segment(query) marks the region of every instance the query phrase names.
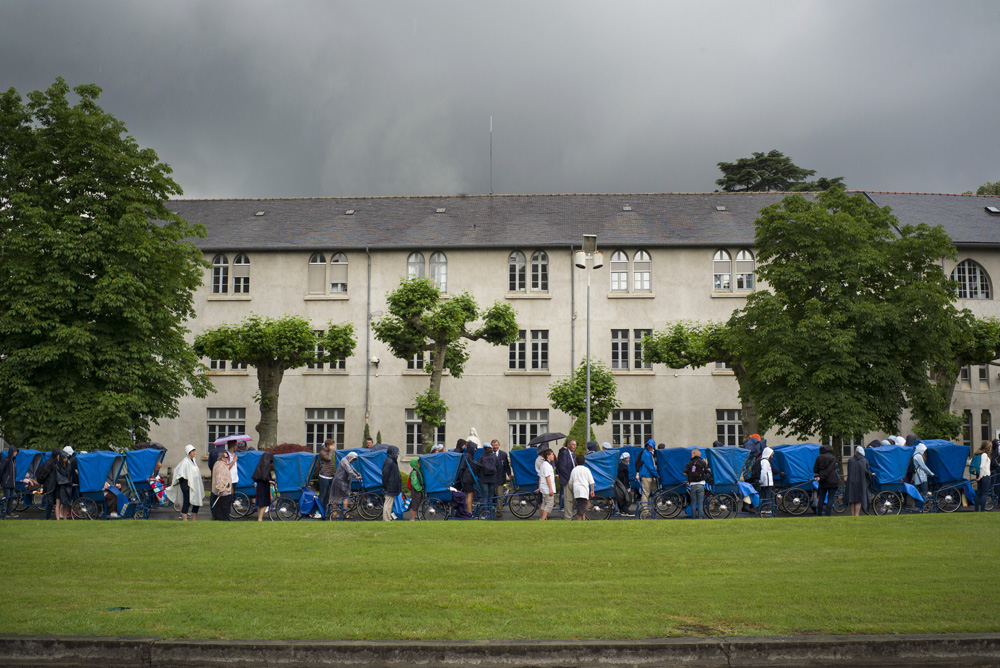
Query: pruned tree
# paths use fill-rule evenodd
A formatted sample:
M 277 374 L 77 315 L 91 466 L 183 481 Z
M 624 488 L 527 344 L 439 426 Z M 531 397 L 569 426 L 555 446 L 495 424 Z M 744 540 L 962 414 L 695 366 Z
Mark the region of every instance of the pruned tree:
M 833 187 L 843 186 L 843 177 L 828 178 L 823 177 L 815 181 L 805 181 L 816 172 L 796 165 L 780 151 L 772 150 L 767 153 L 756 152 L 749 158 L 742 158 L 733 163 L 721 162 L 716 164 L 724 176 L 715 182 L 724 191 L 730 192 L 751 191 L 803 191 L 826 190 Z
M 224 325 L 201 332 L 195 336 L 194 349 L 200 355 L 252 366 L 257 370 L 258 391 L 254 398 L 260 408 L 260 421 L 256 426 L 261 448 L 277 445 L 278 407 L 280 386 L 285 371 L 314 363 L 324 363 L 348 357 L 353 353 L 356 343 L 353 324 L 348 323 L 337 325 L 330 323 L 321 335 L 314 332 L 310 323 L 302 316 L 290 315 L 272 319 L 253 314 L 238 325 Z
M 91 447 L 130 447 L 134 441 L 148 440 L 149 423 L 178 416 L 178 398 L 189 393 L 204 398 L 212 388 L 197 357 L 186 340 L 185 321 L 194 317 L 193 294 L 202 281 L 204 262 L 200 251 L 186 239 L 205 235 L 202 227 L 190 224 L 166 208 L 167 199 L 183 192 L 152 149 L 140 147 L 128 133 L 125 124 L 97 106 L 101 90 L 96 84 L 74 87 L 77 103 L 69 104 L 70 86 L 60 77 L 48 90 L 29 93 L 25 103 L 13 88 L 0 95 L 0 299 L 0 417 L 7 440 L 41 448 L 73 442 Z
M 402 280 L 398 288 L 387 296 L 388 314 L 372 324 L 376 339 L 386 344 L 394 356 L 402 360 L 412 359 L 414 355 L 429 353 L 431 358 L 424 369 L 430 376 L 429 388 L 415 397 L 415 411 L 421 420 L 422 444 L 432 444 L 434 428 L 443 423 L 448 407 L 441 397 L 441 381 L 445 369 L 456 379 L 461 377 L 469 357 L 466 343 L 470 341 L 484 341 L 493 345 L 509 345 L 517 340 L 519 330 L 514 309 L 508 304 L 499 301 L 482 311 L 469 293 L 446 297 L 426 278 L 408 278 Z
M 576 418 L 574 428 L 579 421 L 586 422 L 587 404 L 586 377 L 586 359 L 583 359 L 577 369 L 568 377 L 550 384 L 548 396 L 553 407 Z M 605 424 L 614 409 L 620 406 L 617 396 L 617 383 L 614 375 L 603 362 L 591 359 L 590 396 L 590 411 L 592 424 L 601 425 Z M 587 434 L 589 430 L 588 426 L 580 423 L 579 432 L 584 438 L 578 439 L 578 447 L 585 444 Z

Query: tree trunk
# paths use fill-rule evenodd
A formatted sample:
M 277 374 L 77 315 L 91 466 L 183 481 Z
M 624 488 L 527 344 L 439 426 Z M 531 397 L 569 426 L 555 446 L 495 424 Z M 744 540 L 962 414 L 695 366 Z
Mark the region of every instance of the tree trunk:
M 258 448 L 270 448 L 277 445 L 278 410 L 279 391 L 284 369 L 276 363 L 257 367 L 259 394 L 260 420 L 256 427 L 259 438 Z
M 435 345 L 431 353 L 430 391 L 440 396 L 440 390 L 443 376 L 445 353 L 445 348 L 442 346 Z M 417 454 L 423 454 L 424 451 L 429 451 L 434 444 L 434 434 L 436 426 L 422 416 L 421 417 L 421 444 L 416 447 Z

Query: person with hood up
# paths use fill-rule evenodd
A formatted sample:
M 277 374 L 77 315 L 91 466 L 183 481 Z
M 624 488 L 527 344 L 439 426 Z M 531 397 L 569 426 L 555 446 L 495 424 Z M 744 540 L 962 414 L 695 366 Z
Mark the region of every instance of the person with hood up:
M 456 485 L 465 496 L 466 502 L 466 510 L 469 516 L 472 515 L 475 484 L 474 470 L 478 469 L 478 465 L 475 460 L 475 452 L 478 447 L 478 443 L 472 439 L 467 441 L 462 441 L 465 445 L 456 475 Z
M 615 498 L 619 508 L 619 512 L 626 515 L 632 502 L 629 494 L 631 484 L 628 468 L 630 460 L 630 454 L 627 452 L 622 452 L 619 459 L 614 487 L 615 493 Z
M 426 497 L 424 492 L 425 488 L 424 480 L 419 457 L 415 457 L 410 461 L 411 471 L 409 475 L 409 485 L 411 490 L 410 509 L 410 521 L 416 521 L 418 511 Z
M 11 447 L 8 448 L 7 454 L 0 466 L 0 488 L 2 488 L 5 499 L 5 507 L 3 510 L 2 516 L 14 519 L 17 515 L 12 514 L 16 481 L 16 460 L 18 452 L 17 448 Z
M 587 454 L 599 452 L 600 448 L 599 444 L 595 441 L 587 441 L 586 446 Z
M 839 485 L 838 463 L 831 446 L 825 444 L 820 446 L 818 455 L 814 463 L 814 480 L 818 483 L 816 514 L 820 516 L 830 516 L 832 512 L 833 501 L 836 494 L 836 490 Z
M 265 450 L 262 454 L 251 476 L 255 486 L 255 498 L 258 511 L 258 521 L 263 521 L 263 517 L 269 508 L 271 501 L 271 476 L 273 468 L 273 456 L 272 452 Z M 326 506 L 324 501 L 323 511 L 326 512 Z
M 36 472 L 36 482 L 41 485 L 43 496 L 45 503 L 45 520 L 52 519 L 52 515 L 55 503 L 55 489 L 56 485 L 54 468 L 58 458 L 59 449 L 53 449 L 50 454 L 49 458 L 40 466 Z
M 640 504 L 644 506 L 648 504 L 651 496 L 656 489 L 657 476 L 654 457 L 653 453 L 656 445 L 654 439 L 649 439 L 645 444 L 644 450 L 640 453 L 636 463 L 636 477 L 639 481 L 641 486 L 641 497 Z M 637 506 L 637 515 L 639 511 L 639 506 Z
M 386 451 L 386 455 L 382 469 L 382 484 L 384 497 L 382 515 L 383 521 L 391 521 L 397 518 L 392 511 L 396 497 L 402 492 L 400 473 L 397 460 L 400 450 L 394 446 L 389 446 Z
M 351 463 L 359 458 L 357 452 L 349 452 L 342 458 L 337 467 L 331 487 L 331 496 L 333 500 L 333 504 L 340 506 L 344 519 L 353 519 L 353 516 L 347 514 L 348 504 L 348 498 L 351 494 L 351 485 L 352 481 L 362 481 L 362 476 L 356 472 Z
M 691 458 L 685 467 L 685 472 L 691 497 L 692 519 L 704 519 L 704 503 L 706 487 L 706 483 L 709 473 L 707 461 L 701 457 L 700 449 L 694 448 L 691 453 Z
M 771 501 L 774 482 L 772 468 L 770 459 L 773 455 L 773 449 L 769 447 L 765 447 L 762 452 L 760 462 L 760 479 L 759 477 L 761 508 L 767 505 L 772 509 L 766 512 L 762 510 L 762 514 L 773 515 L 773 505 Z
M 483 497 L 483 503 L 489 506 L 494 506 L 496 499 L 496 491 L 501 474 L 499 466 L 499 460 L 491 446 L 485 446 L 478 462 L 478 466 L 480 473 L 479 480 Z
M 844 499 L 851 511 L 851 515 L 856 517 L 860 515 L 862 510 L 867 511 L 869 503 L 869 483 L 872 476 L 865 454 L 865 450 L 860 446 L 856 446 L 853 456 L 848 460 L 847 468 L 848 472 L 844 492 Z
M 573 439 L 568 439 L 560 450 L 557 456 L 556 467 L 556 472 L 558 476 L 560 485 L 560 504 L 562 505 L 565 519 L 573 519 L 573 501 L 572 490 L 568 490 L 569 480 L 570 476 L 575 465 L 575 454 L 577 442 Z M 567 497 L 567 491 L 571 492 Z
M 174 467 L 172 484 L 165 492 L 166 497 L 173 503 L 181 503 L 180 519 L 184 521 L 196 521 L 198 512 L 203 502 L 205 493 L 203 480 L 200 469 L 196 461 L 196 447 L 189 443 L 185 448 L 185 455 L 178 464 Z
M 923 442 L 916 445 L 914 453 L 912 457 L 913 473 L 913 483 L 919 491 L 922 497 L 927 498 L 929 489 L 929 477 L 936 476 L 926 464 L 924 454 L 928 448 Z
M 56 488 L 55 492 L 56 520 L 69 519 L 72 502 L 72 470 L 70 457 L 73 452 L 71 446 L 67 446 L 60 451 L 55 465 Z
M 219 455 L 212 472 L 212 484 L 211 491 L 216 496 L 211 509 L 213 519 L 219 521 L 229 521 L 232 495 L 232 480 L 230 472 L 229 459 L 230 455 L 228 451 L 224 451 Z

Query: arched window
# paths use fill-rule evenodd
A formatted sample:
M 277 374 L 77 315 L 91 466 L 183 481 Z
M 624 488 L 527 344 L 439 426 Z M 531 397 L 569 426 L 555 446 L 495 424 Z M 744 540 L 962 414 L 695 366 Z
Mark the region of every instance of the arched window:
M 221 253 L 216 255 L 212 262 L 213 266 L 212 294 L 228 294 L 229 280 L 229 262 L 227 256 Z
M 959 299 L 992 299 L 989 277 L 983 267 L 971 259 L 967 259 L 957 265 L 951 274 L 951 279 L 957 283 L 957 295 Z
M 627 254 L 620 250 L 616 250 L 612 255 L 610 264 L 611 288 L 611 292 L 628 292 L 628 277 L 629 263 Z
M 639 292 L 647 292 L 651 291 L 651 256 L 645 251 L 640 250 L 636 252 L 633 258 L 633 290 Z
M 731 256 L 726 250 L 718 250 L 713 257 L 713 289 L 716 291 L 728 291 L 732 289 L 731 280 Z
M 531 261 L 531 291 L 548 292 L 548 259 L 547 254 L 543 251 L 537 251 L 532 254 Z
M 508 292 L 526 292 L 526 262 L 525 255 L 519 251 L 513 251 L 508 258 Z
M 348 286 L 348 261 L 346 255 L 342 253 L 336 253 L 330 258 L 329 291 L 332 294 L 346 294 Z
M 742 249 L 737 253 L 736 260 L 736 290 L 754 290 L 754 257 L 751 251 L 746 249 Z
M 308 290 L 309 294 L 325 294 L 326 288 L 326 256 L 322 253 L 315 253 L 309 258 L 308 275 Z
M 250 294 L 250 262 L 248 256 L 241 253 L 236 256 L 233 263 L 233 294 Z
M 445 254 L 441 252 L 435 252 L 430 257 L 430 265 L 429 278 L 436 288 L 442 292 L 447 292 L 447 260 Z
M 413 252 L 408 256 L 407 263 L 407 276 L 410 278 L 421 278 L 425 277 L 425 262 L 423 254 L 419 252 Z

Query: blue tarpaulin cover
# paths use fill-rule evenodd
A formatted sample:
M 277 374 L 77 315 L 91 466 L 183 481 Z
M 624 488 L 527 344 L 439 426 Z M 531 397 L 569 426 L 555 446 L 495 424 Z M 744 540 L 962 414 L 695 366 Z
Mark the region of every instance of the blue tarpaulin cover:
M 236 465 L 238 477 L 237 489 L 249 495 L 254 492 L 246 490 L 255 490 L 255 484 L 251 477 L 258 464 L 263 452 L 258 450 L 249 451 L 238 452 Z
M 875 475 L 875 481 L 879 484 L 903 483 L 909 464 L 915 449 L 911 447 L 892 445 L 885 446 L 871 447 L 865 449 L 865 456 L 869 463 L 870 470 Z
M 715 486 L 726 485 L 733 486 L 739 482 L 747 459 L 751 452 L 745 448 L 730 446 L 712 447 L 702 449 L 702 455 L 708 462 L 713 474 Z
M 318 495 L 310 489 L 303 489 L 299 499 L 298 507 L 300 515 L 311 515 L 316 512 L 325 517 L 325 509 L 321 507 L 318 499 Z
M 116 483 L 124 463 L 124 458 L 117 453 L 104 451 L 95 451 L 76 455 L 76 459 L 79 473 L 79 490 L 82 493 L 103 491 L 105 482 Z
M 515 484 L 519 487 L 531 487 L 536 490 L 538 486 L 538 476 L 535 470 L 534 462 L 538 455 L 537 450 L 532 447 L 518 450 L 512 450 L 509 455 L 511 465 L 514 476 Z
M 147 480 L 153 476 L 156 464 L 161 463 L 166 451 L 154 448 L 137 450 L 130 450 L 125 453 L 125 463 L 128 476 L 134 483 L 140 481 Z
M 750 501 L 750 505 L 755 506 L 759 505 L 759 495 L 755 488 L 750 483 L 744 482 L 739 482 L 738 485 L 739 492 L 742 498 L 746 498 L 749 497 Z M 749 450 L 748 455 L 749 457 Z
M 782 445 L 773 448 L 772 466 L 776 485 L 786 487 L 813 483 L 814 477 L 813 468 L 820 449 L 818 444 L 807 443 L 805 444 Z M 778 471 L 784 472 L 784 476 L 777 475 Z
M 694 447 L 670 447 L 653 451 L 661 485 L 665 487 L 673 487 L 683 484 L 687 485 L 687 478 L 684 471 L 685 465 L 691 460 L 691 453 Z
M 969 446 L 963 445 L 957 445 L 941 438 L 922 441 L 928 448 L 925 454 L 927 466 L 936 474 L 936 483 L 945 484 L 959 481 L 964 479 L 966 465 L 970 450 Z
M 922 508 L 925 502 L 925 500 L 916 487 L 908 483 L 903 483 L 903 489 L 905 493 L 913 499 L 917 507 Z
M 274 455 L 275 476 L 278 492 L 284 492 L 299 491 L 308 485 L 318 458 L 316 454 L 309 452 L 298 452 Z
M 640 490 L 641 486 L 639 482 L 635 477 L 636 473 L 636 464 L 638 460 L 639 454 L 645 448 L 638 446 L 617 446 L 607 451 L 617 453 L 619 460 L 624 452 L 629 454 L 628 465 L 628 472 L 630 484 L 633 488 Z
M 428 494 L 434 494 L 448 492 L 454 481 L 462 455 L 455 452 L 441 452 L 419 456 L 419 460 L 424 479 L 425 489 Z
M 352 483 L 352 489 L 359 489 L 374 490 L 382 487 L 382 469 L 388 448 L 357 448 L 336 451 L 335 462 L 338 466 L 342 458 L 350 452 L 358 453 L 358 458 L 350 464 L 362 477 L 361 483 Z M 424 460 L 425 454 L 421 459 L 421 464 Z
M 18 452 L 15 464 L 16 483 L 20 483 L 27 475 L 29 471 L 34 472 L 50 456 L 50 452 L 43 452 L 32 449 L 21 449 Z M 7 456 L 6 449 L 3 454 L 2 462 Z
M 599 493 L 603 491 L 613 490 L 615 481 L 620 453 L 610 450 L 587 454 L 586 457 L 586 465 L 591 471 L 595 482 L 594 487 L 595 493 Z

